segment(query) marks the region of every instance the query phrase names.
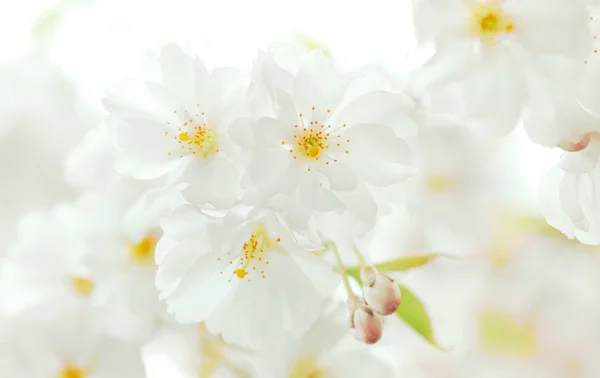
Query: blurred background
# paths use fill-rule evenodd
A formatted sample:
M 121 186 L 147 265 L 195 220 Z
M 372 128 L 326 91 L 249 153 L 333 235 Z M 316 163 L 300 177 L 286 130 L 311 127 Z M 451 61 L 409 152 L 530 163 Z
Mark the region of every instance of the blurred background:
M 322 45 L 341 66 L 351 70 L 372 62 L 381 62 L 400 71 L 414 50 L 409 0 L 372 0 L 368 2 L 343 2 L 336 0 L 309 0 L 290 2 L 277 0 L 161 1 L 121 0 L 25 0 L 7 3 L 0 15 L 0 175 L 0 257 L 13 239 L 18 218 L 28 211 L 49 208 L 58 201 L 73 199 L 77 193 L 64 182 L 63 159 L 90 128 L 98 125 L 104 113 L 100 102 L 108 85 L 122 78 L 141 78 L 140 57 L 146 50 L 171 40 L 194 49 L 212 65 L 251 66 L 258 48 L 264 48 L 269 42 L 292 40 L 305 45 Z M 397 278 L 418 292 L 430 315 L 438 343 L 449 351 L 437 351 L 401 323 L 388 325 L 396 332 L 387 332 L 378 349 L 402 377 L 485 378 L 503 377 L 584 378 L 600 377 L 600 294 L 600 260 L 596 249 L 570 241 L 546 225 L 538 211 L 537 194 L 539 178 L 557 161 L 561 151 L 532 145 L 519 128 L 487 153 L 485 166 L 479 166 L 491 184 L 479 187 L 492 209 L 493 221 L 476 245 L 460 258 L 440 259 Z M 178 369 L 159 347 L 150 348 L 149 377 L 174 377 Z M 368 242 L 386 237 L 385 230 Z M 409 242 L 402 241 L 407 253 L 411 252 Z M 467 216 L 475 209 L 463 209 Z

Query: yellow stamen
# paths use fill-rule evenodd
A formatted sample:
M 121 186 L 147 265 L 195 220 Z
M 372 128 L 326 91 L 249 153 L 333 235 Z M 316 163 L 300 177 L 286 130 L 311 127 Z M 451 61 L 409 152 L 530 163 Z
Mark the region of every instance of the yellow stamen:
M 482 43 L 489 45 L 494 45 L 498 37 L 504 33 L 512 33 L 515 29 L 515 25 L 511 16 L 504 12 L 500 4 L 496 2 L 489 2 L 491 3 L 478 4 L 472 9 L 468 27 L 471 33 L 481 40 Z
M 67 366 L 60 372 L 56 378 L 85 378 L 88 376 L 86 371 L 76 366 Z
M 426 185 L 430 192 L 437 194 L 446 193 L 450 192 L 454 189 L 456 185 L 456 181 L 452 178 L 447 177 L 443 176 L 431 176 L 427 181 Z
M 154 256 L 156 245 L 158 240 L 153 234 L 147 234 L 142 240 L 135 244 L 130 244 L 129 247 L 130 253 L 130 257 L 131 261 L 139 265 L 148 266 L 154 264 Z
M 305 130 L 296 136 L 296 149 L 300 154 L 300 155 L 308 158 L 317 160 L 328 148 L 328 134 L 321 130 L 320 130 L 310 128 Z
M 319 366 L 318 367 L 318 362 L 316 357 L 311 357 L 307 358 L 302 358 L 296 361 L 291 372 L 287 378 L 326 378 L 331 376 L 326 370 Z
M 240 258 L 240 262 L 241 266 L 234 271 L 234 274 L 241 279 L 245 278 L 248 274 L 249 267 L 251 262 L 259 263 L 264 261 L 267 265 L 268 263 L 264 258 L 266 253 L 277 249 L 275 244 L 276 242 L 271 239 L 263 225 L 257 225 L 253 230 L 251 236 L 244 244 L 242 248 L 242 254 Z M 265 278 L 264 271 L 261 270 L 262 278 Z M 251 269 L 256 271 L 256 265 Z M 278 242 L 281 238 L 277 238 Z
M 90 296 L 94 289 L 94 282 L 89 279 L 83 277 L 79 277 L 75 276 L 76 277 L 71 277 L 71 284 L 76 293 L 82 296 Z
M 192 126 L 190 120 L 190 124 L 183 125 L 186 128 L 179 128 L 188 131 L 181 131 L 175 138 L 180 145 L 181 151 L 185 155 L 192 154 L 205 159 L 219 152 L 218 136 L 216 131 L 208 127 L 204 124 L 200 126 Z

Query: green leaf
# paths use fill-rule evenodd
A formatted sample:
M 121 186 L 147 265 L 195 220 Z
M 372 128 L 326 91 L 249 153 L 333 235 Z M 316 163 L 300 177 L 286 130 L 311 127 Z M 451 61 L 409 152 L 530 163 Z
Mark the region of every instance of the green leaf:
M 423 266 L 438 257 L 438 255 L 432 254 L 426 254 L 424 255 L 418 255 L 403 257 L 374 265 L 379 271 L 381 273 L 404 271 Z M 360 273 L 360 267 L 358 266 L 346 268 L 347 273 L 358 280 Z
M 396 313 L 405 323 L 434 346 L 439 349 L 444 349 L 439 345 L 435 339 L 431 325 L 431 321 L 424 306 L 417 296 L 410 290 L 402 284 L 398 284 L 400 290 L 402 294 L 402 302 Z
M 428 263 L 433 260 L 439 256 L 432 254 L 425 255 L 418 255 L 400 258 L 386 262 L 374 265 L 381 273 L 397 271 L 404 271 L 415 268 L 420 267 Z

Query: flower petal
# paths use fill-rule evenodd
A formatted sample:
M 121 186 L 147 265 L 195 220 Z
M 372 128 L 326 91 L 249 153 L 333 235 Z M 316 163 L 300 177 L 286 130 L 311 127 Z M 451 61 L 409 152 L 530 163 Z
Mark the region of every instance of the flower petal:
M 400 93 L 394 93 L 387 91 L 373 91 L 365 94 L 347 103 L 335 117 L 335 121 L 336 125 L 345 124 L 349 125 L 362 124 L 370 124 L 393 125 L 400 119 L 404 119 L 415 109 L 415 103 L 411 98 L 404 94 Z
M 343 208 L 342 204 L 332 192 L 328 189 L 324 188 L 317 175 L 315 172 L 302 172 L 302 176 L 300 180 L 299 192 L 300 198 L 305 205 L 310 208 L 317 211 L 331 211 Z
M 330 181 L 330 186 L 332 190 L 348 191 L 352 191 L 356 188 L 358 184 L 358 180 L 355 171 L 346 164 L 341 161 L 337 161 L 322 168 L 320 170 Z
M 280 187 L 284 186 L 285 182 L 282 182 L 282 177 L 291 167 L 293 160 L 286 151 L 278 147 L 264 147 L 255 150 L 249 164 L 248 171 L 249 176 L 253 183 L 259 188 Z

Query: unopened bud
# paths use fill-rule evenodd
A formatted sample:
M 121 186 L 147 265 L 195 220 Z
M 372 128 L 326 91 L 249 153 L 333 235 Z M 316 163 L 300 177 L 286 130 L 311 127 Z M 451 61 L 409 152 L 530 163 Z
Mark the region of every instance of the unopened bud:
M 351 313 L 351 327 L 353 330 L 353 336 L 358 340 L 368 344 L 374 344 L 381 339 L 383 319 L 369 307 L 363 304 L 362 304 Z
M 591 136 L 590 133 L 587 133 L 583 135 L 579 141 L 574 143 L 566 140 L 562 141 L 558 146 L 560 148 L 568 152 L 578 152 L 584 149 L 589 145 Z
M 376 273 L 373 277 L 372 270 L 376 268 L 365 267 L 361 272 L 361 276 L 370 279 L 363 279 L 363 287 L 362 289 L 365 302 L 376 312 L 385 316 L 396 312 L 401 303 L 401 292 L 397 284 L 389 277 Z

